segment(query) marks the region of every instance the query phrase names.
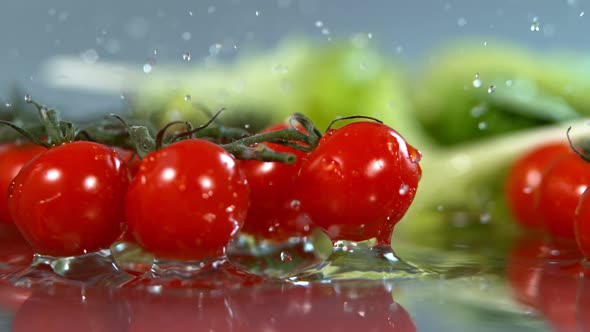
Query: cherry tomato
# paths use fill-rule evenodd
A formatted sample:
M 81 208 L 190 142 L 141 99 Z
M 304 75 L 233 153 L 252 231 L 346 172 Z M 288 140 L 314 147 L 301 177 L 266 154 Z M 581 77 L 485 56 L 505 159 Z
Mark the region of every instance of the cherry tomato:
M 30 144 L 4 143 L 0 145 L 0 211 L 0 223 L 12 223 L 8 209 L 6 196 L 10 184 L 14 178 L 25 164 L 27 162 L 35 156 L 47 150 L 40 145 Z
M 149 154 L 143 159 L 136 177 L 131 182 L 127 196 L 126 212 L 129 228 L 137 242 L 160 259 L 195 260 L 222 255 L 224 247 L 239 230 L 245 220 L 249 202 L 249 187 L 242 169 L 238 167 L 235 158 L 218 145 L 204 140 L 195 139 L 181 141 Z
M 297 181 L 297 185 L 301 202 L 315 224 L 323 228 L 333 241 L 342 240 L 360 241 L 376 237 L 381 243 L 389 243 L 393 227 L 404 215 L 413 200 L 421 174 L 421 169 L 418 163 L 421 156 L 420 152 L 411 146 L 395 131 L 386 125 L 374 122 L 354 122 L 335 130 L 330 130 L 320 141 L 317 147 L 303 160 Z
M 23 235 L 38 253 L 55 256 L 74 256 L 108 247 L 120 235 L 124 221 L 124 212 L 125 196 L 128 185 L 128 173 L 123 161 L 115 151 L 98 143 L 78 141 L 50 149 L 34 158 L 21 170 L 12 183 L 9 189 L 8 206 L 14 222 Z
M 543 267 L 547 260 L 543 258 L 549 249 L 542 240 L 535 238 L 523 238 L 518 239 L 514 247 L 510 251 L 506 266 L 506 278 L 511 289 L 513 295 L 518 302 L 533 309 L 539 309 L 539 282 Z
M 553 142 L 538 147 L 530 151 L 514 162 L 509 171 L 506 181 L 505 192 L 508 206 L 516 222 L 522 226 L 529 228 L 541 229 L 542 227 L 535 204 L 535 199 L 537 190 L 542 180 L 543 172 L 548 165 L 559 157 L 565 154 L 572 153 L 570 148 L 566 142 Z
M 119 154 L 124 161 L 128 168 L 130 177 L 132 178 L 135 176 L 139 169 L 140 163 L 141 165 L 141 160 L 135 151 L 117 147 L 112 148 Z
M 539 188 L 537 207 L 538 215 L 548 233 L 551 237 L 573 239 L 575 238 L 574 227 L 574 221 L 575 211 L 579 201 L 583 193 L 590 184 L 590 165 L 574 153 L 568 153 L 557 159 L 547 167 Z
M 578 245 L 586 260 L 590 260 L 590 190 L 586 188 L 586 190 L 582 196 L 576 210 L 574 225 L 576 238 Z
M 294 154 L 298 158 L 294 164 L 286 164 L 278 162 L 262 162 L 254 160 L 247 160 L 240 162 L 243 168 L 250 187 L 250 208 L 242 231 L 265 239 L 284 240 L 294 236 L 300 236 L 310 232 L 310 220 L 303 211 L 295 189 L 295 181 L 302 160 L 306 153 L 279 144 L 263 143 L 268 147 L 277 152 Z M 290 124 L 279 124 L 261 131 L 269 132 L 288 128 Z

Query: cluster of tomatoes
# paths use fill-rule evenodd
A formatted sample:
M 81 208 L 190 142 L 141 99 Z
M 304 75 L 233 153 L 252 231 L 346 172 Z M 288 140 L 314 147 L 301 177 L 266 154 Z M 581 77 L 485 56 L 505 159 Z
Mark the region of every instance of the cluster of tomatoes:
M 507 201 L 515 220 L 524 228 L 539 230 L 548 236 L 552 243 L 577 241 L 577 245 L 586 259 L 590 259 L 590 189 L 590 166 L 581 153 L 569 145 L 567 141 L 548 143 L 537 147 L 521 157 L 513 164 L 507 179 L 506 188 Z
M 422 155 L 391 128 L 379 122 L 366 120 L 349 123 L 337 129 L 330 129 L 322 136 L 315 127 L 297 127 L 285 123 L 266 129 L 264 133 L 278 133 L 270 142 L 266 140 L 245 146 L 250 152 L 270 149 L 274 153 L 296 155 L 295 162 L 291 164 L 260 160 L 249 160 L 256 153 L 239 153 L 240 160 L 229 152 L 244 142 L 253 142 L 261 133 L 227 143 L 212 139 L 194 138 L 188 135 L 143 155 L 134 151 L 85 140 L 64 141 L 50 146 L 12 143 L 0 144 L 0 191 L 7 193 L 0 203 L 0 220 L 5 223 L 14 223 L 37 253 L 54 256 L 75 256 L 107 248 L 123 236 L 135 241 L 159 259 L 194 261 L 223 255 L 226 245 L 241 231 L 259 238 L 281 241 L 294 236 L 304 236 L 315 226 L 320 226 L 334 241 L 343 240 L 359 241 L 375 238 L 384 243 L 389 243 L 393 227 L 403 216 L 413 200 L 421 174 L 419 162 Z M 290 132 L 306 135 L 315 134 L 318 140 L 313 146 L 282 138 L 279 133 Z

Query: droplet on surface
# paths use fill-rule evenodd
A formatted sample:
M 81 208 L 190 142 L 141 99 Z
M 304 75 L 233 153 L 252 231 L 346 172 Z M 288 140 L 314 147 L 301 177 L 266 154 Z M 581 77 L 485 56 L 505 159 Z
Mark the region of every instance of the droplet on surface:
M 281 261 L 286 262 L 290 262 L 294 259 L 293 258 L 287 251 L 282 251 L 280 254 Z
M 409 190 L 409 186 L 406 184 L 402 184 L 399 189 L 399 194 L 402 195 L 402 196 L 407 194 Z

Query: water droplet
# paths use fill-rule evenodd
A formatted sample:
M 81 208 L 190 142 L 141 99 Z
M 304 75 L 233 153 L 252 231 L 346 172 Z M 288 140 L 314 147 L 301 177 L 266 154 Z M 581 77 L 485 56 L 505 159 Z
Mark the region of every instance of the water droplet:
M 481 224 L 488 224 L 491 220 L 491 214 L 488 212 L 484 212 L 480 214 L 480 218 L 479 219 Z
M 534 17 L 532 23 L 530 27 L 530 31 L 535 32 L 539 32 L 540 30 L 540 23 L 538 17 Z
M 97 62 L 99 58 L 99 56 L 96 50 L 94 49 L 87 49 L 80 54 L 81 59 L 86 63 L 89 64 L 93 64 Z
M 323 22 L 319 20 L 318 19 L 315 23 L 315 27 L 319 28 L 323 27 Z
M 522 191 L 523 191 L 523 193 L 527 194 L 531 194 L 533 192 L 533 188 L 530 186 L 525 186 Z
M 478 124 L 478 129 L 483 130 L 487 129 L 487 123 L 484 121 L 480 122 Z
M 365 311 L 358 311 L 358 313 L 357 311 L 358 315 L 364 318 L 366 314 Z
M 185 52 L 184 54 L 183 52 L 182 59 L 186 61 L 190 61 L 191 59 L 191 54 L 189 52 Z
M 185 41 L 186 41 L 190 40 L 192 36 L 190 32 L 187 31 L 182 33 L 181 38 Z
M 154 55 L 157 55 L 158 53 L 158 49 L 154 49 L 153 52 Z
M 29 94 L 25 94 L 24 97 L 24 101 L 28 103 L 31 103 L 32 101 L 32 96 Z
M 216 7 L 212 5 L 210 5 L 207 10 L 208 15 L 209 14 L 211 14 L 215 13 L 216 9 Z
M 244 124 L 244 128 L 247 129 L 248 129 L 252 126 L 248 123 L 246 124 Z
M 486 105 L 482 103 L 482 104 L 477 105 L 472 108 L 470 113 L 472 117 L 476 118 L 480 117 L 487 112 L 488 109 L 487 109 Z
M 191 95 L 188 94 L 184 96 L 184 100 L 186 101 L 190 101 L 192 99 Z
M 214 57 L 219 55 L 221 52 L 223 47 L 222 45 L 218 43 L 213 43 L 209 48 L 209 52 L 210 56 Z
M 230 213 L 234 211 L 235 210 L 235 206 L 233 205 L 228 206 L 225 210 L 228 213 Z
M 11 103 L 6 103 L 5 106 L 7 108 L 11 108 L 12 107 Z
M 288 68 L 284 65 L 282 64 L 278 64 L 274 66 L 273 66 L 272 70 L 277 73 L 282 74 L 286 74 L 288 72 Z
M 402 195 L 402 196 L 407 194 L 409 190 L 409 186 L 406 184 L 402 184 L 399 189 L 399 194 Z
M 460 27 L 464 27 L 467 23 L 467 21 L 465 17 L 460 17 L 457 21 L 457 25 Z
M 496 85 L 490 85 L 487 90 L 487 92 L 491 94 L 491 93 L 495 92 L 496 87 L 494 86 Z
M 404 48 L 402 47 L 404 46 L 399 45 L 401 46 L 397 46 L 396 49 L 396 53 L 400 54 L 401 53 L 402 53 Z
M 513 82 L 512 80 L 508 80 L 505 82 L 506 86 L 511 87 L 512 87 L 513 83 Z
M 367 35 L 368 39 L 372 39 L 373 37 L 372 33 L 367 33 Z
M 191 11 L 188 12 L 190 16 L 193 16 L 193 12 Z
M 487 41 L 484 41 L 483 45 L 485 46 L 483 47 L 486 47 L 488 43 Z
M 581 11 L 579 14 L 580 17 L 583 17 L 585 13 L 584 11 Z
M 151 73 L 152 69 L 152 65 L 149 63 L 145 63 L 143 67 L 143 72 L 147 74 Z
M 298 200 L 292 200 L 290 203 L 290 207 L 294 209 L 296 209 L 300 208 L 301 204 L 302 203 Z
M 293 258 L 287 251 L 282 251 L 280 254 L 281 261 L 286 262 L 290 262 L 294 259 Z
M 553 256 L 558 256 L 562 253 L 558 250 L 554 249 L 550 251 L 550 254 Z
M 322 34 L 325 35 L 329 35 L 330 33 L 329 29 L 325 28 L 324 27 L 321 31 Z
M 482 86 L 482 81 L 479 79 L 474 79 L 472 83 L 475 88 L 478 88 Z
M 255 11 L 255 15 L 258 16 L 260 15 L 260 11 L 256 10 L 258 11 Z

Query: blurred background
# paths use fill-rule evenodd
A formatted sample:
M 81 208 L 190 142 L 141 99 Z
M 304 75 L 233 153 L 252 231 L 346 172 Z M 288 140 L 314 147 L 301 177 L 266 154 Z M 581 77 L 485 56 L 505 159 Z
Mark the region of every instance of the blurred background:
M 565 48 L 572 51 L 586 51 L 590 46 L 590 10 L 585 16 L 588 2 L 581 0 L 508 0 L 486 1 L 458 0 L 374 1 L 333 0 L 276 0 L 162 1 L 149 0 L 141 1 L 5 0 L 0 11 L 0 93 L 6 94 L 15 82 L 39 100 L 59 107 L 67 113 L 79 114 L 120 106 L 122 92 L 67 88 L 55 86 L 56 74 L 47 78 L 44 72 L 52 58 L 67 56 L 76 58 L 88 64 L 119 62 L 142 74 L 148 75 L 156 73 L 161 65 L 174 64 L 188 68 L 201 65 L 206 58 L 213 56 L 223 61 L 257 50 L 274 49 L 285 37 L 300 36 L 325 43 L 362 36 L 388 58 L 408 68 L 419 67 L 426 63 L 437 63 L 437 49 L 449 42 L 468 37 L 480 48 L 493 47 L 497 40 L 508 40 L 542 54 L 550 50 Z M 183 54 L 189 52 L 191 62 L 183 61 Z M 63 72 L 61 79 L 67 79 L 68 72 Z

